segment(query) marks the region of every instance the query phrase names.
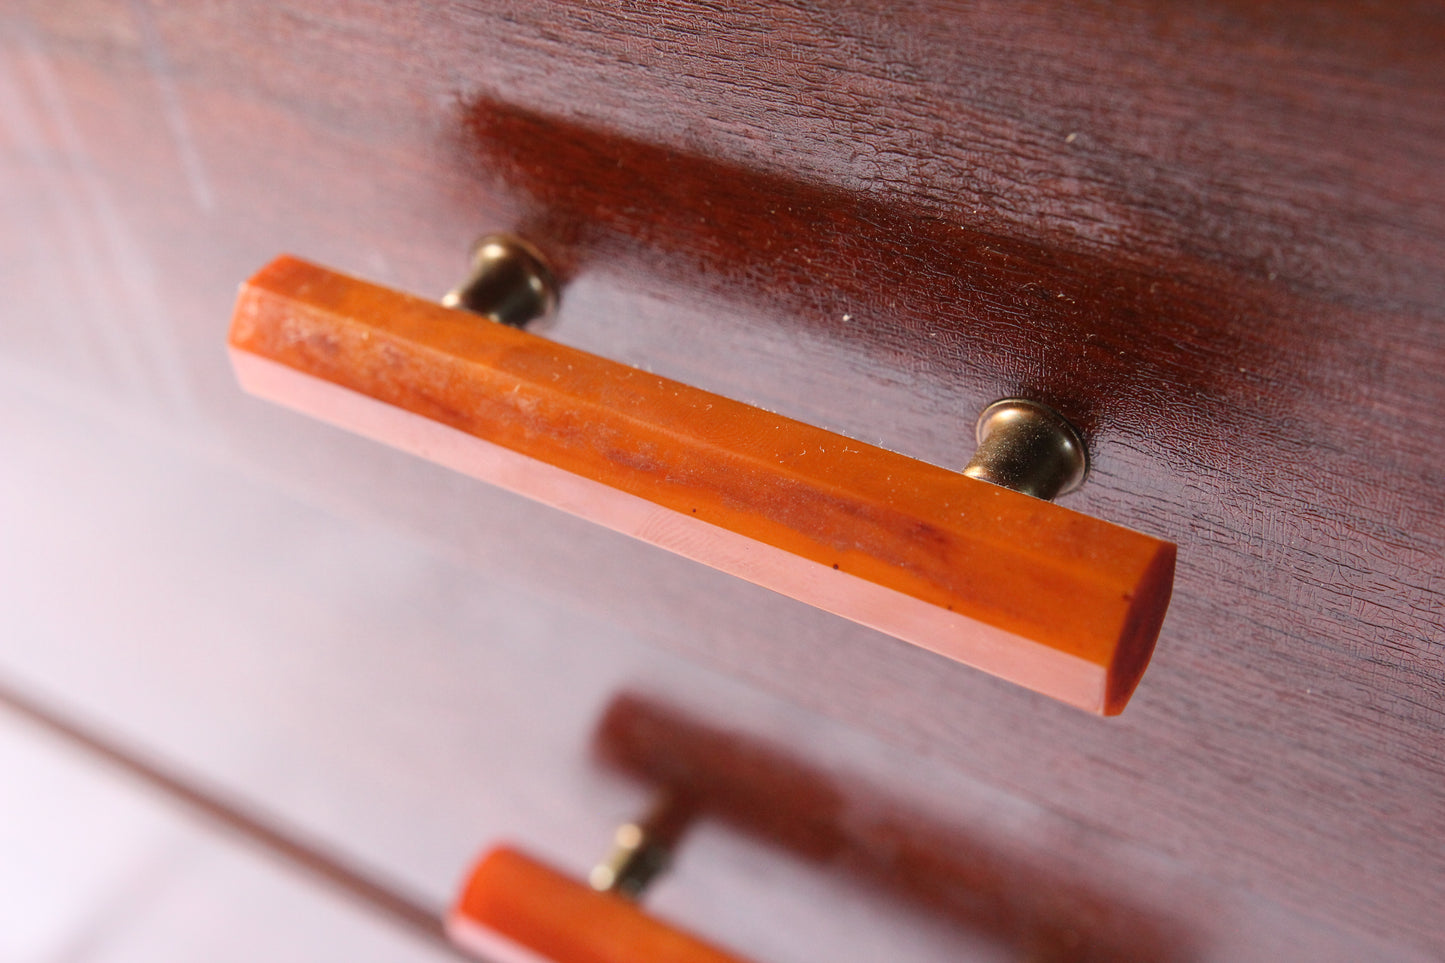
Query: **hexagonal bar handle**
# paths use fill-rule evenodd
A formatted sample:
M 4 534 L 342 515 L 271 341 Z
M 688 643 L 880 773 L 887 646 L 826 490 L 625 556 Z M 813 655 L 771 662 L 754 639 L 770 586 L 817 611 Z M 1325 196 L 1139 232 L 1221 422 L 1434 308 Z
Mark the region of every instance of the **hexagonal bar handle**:
M 473 867 L 447 919 L 447 932 L 457 945 L 492 963 L 637 963 L 641 961 L 666 961 L 670 963 L 746 963 L 741 959 L 646 913 L 635 902 L 614 893 L 597 891 L 515 848 L 503 846 L 490 851 Z
M 1089 711 L 1114 715 L 1126 704 L 1151 656 L 1171 593 L 1176 546 L 1144 534 L 459 311 L 283 255 L 242 285 L 230 333 L 233 364 L 245 390 L 679 553 Z

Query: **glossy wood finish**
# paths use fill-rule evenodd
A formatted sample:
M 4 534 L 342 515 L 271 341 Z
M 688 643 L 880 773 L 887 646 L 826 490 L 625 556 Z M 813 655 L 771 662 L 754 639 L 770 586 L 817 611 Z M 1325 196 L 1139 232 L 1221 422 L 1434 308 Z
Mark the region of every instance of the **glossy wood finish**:
M 188 816 L 206 830 L 269 858 L 314 888 L 345 896 L 371 919 L 430 944 L 433 951 L 451 949 L 439 913 L 403 893 L 394 879 L 373 879 L 364 868 L 347 865 L 345 858 L 295 834 L 294 827 L 278 826 L 193 771 L 169 771 L 147 757 L 147 751 L 118 742 L 110 733 L 87 726 L 0 681 L 0 705 L 6 723 L 15 719 L 51 737 L 55 745 L 68 744 L 64 756 L 70 763 L 89 763 L 92 783 L 114 778 L 129 791 L 155 804 L 169 804 L 170 816 Z M 27 802 L 31 805 L 58 805 L 63 813 L 67 800 L 48 799 L 40 792 Z M 47 872 L 56 872 L 63 889 L 73 888 L 75 879 L 66 879 L 64 873 L 47 865 Z M 130 916 L 135 910 L 123 898 L 118 901 L 120 914 Z M 116 794 L 102 791 L 86 794 L 101 800 Z M 145 888 L 144 871 L 130 885 Z M 62 944 L 74 943 L 74 932 L 63 934 Z M 63 824 L 52 828 L 64 832 L 72 828 Z M 6 925 L 19 925 L 12 915 Z M 28 864 L 15 874 L 33 869 Z M 65 847 L 51 843 L 53 851 Z
M 1162 910 L 1126 887 L 1102 885 L 990 838 L 981 825 L 948 825 L 906 801 L 893 789 L 835 774 L 787 746 L 716 725 L 652 693 L 622 692 L 610 703 L 595 729 L 594 745 L 598 761 L 646 786 L 684 826 L 711 818 L 805 862 L 848 875 L 871 892 L 895 899 L 986 937 L 1010 959 L 1091 963 L 1125 960 L 1147 963 L 1196 959 L 1205 951 L 1202 934 L 1187 922 L 1177 892 Z
M 1075 512 L 532 335 L 283 256 L 243 284 L 228 337 L 238 378 L 246 390 L 856 621 L 1081 708 L 1109 716 L 1121 712 L 1147 666 L 1167 607 L 1174 572 L 1175 546 Z
M 339 510 L 390 521 L 466 559 L 490 582 L 524 587 L 798 704 L 1085 828 L 1115 833 L 1179 872 L 1385 941 L 1384 958 L 1440 957 L 1445 825 L 1445 471 L 1440 454 L 1445 366 L 1445 29 L 1434 5 L 1326 3 L 899 5 L 485 3 L 57 4 L 23 0 L 4 9 L 4 319 L 0 340 L 10 366 L 233 455 L 250 470 Z M 1035 394 L 1089 429 L 1095 473 L 1066 505 L 1179 543 L 1176 596 L 1149 674 L 1124 716 L 1105 724 L 734 581 L 680 570 L 673 558 L 348 441 L 239 399 L 219 344 L 238 280 L 279 250 L 296 250 L 395 288 L 440 294 L 458 277 L 471 239 L 487 229 L 521 229 L 562 259 L 572 287 L 550 337 L 952 468 L 963 464 L 973 412 L 1004 394 Z M 1061 832 L 1050 849 L 1083 873 L 1088 847 Z M 1206 935 L 1223 925 L 1206 901 L 1181 900 Z
M 477 851 L 499 837 L 519 839 L 574 878 L 585 878 L 618 825 L 651 810 L 661 786 L 692 778 L 712 797 L 684 838 L 672 870 L 648 892 L 649 910 L 763 963 L 814 963 L 821 942 L 838 963 L 953 963 L 1016 959 L 993 940 L 1010 941 L 1014 922 L 1063 937 L 1064 959 L 1212 961 L 1430 959 L 1208 876 L 1122 833 L 1090 825 L 964 773 L 957 765 L 911 752 L 646 642 L 605 615 L 579 613 L 547 585 L 490 577 L 383 525 L 317 510 L 224 461 L 172 445 L 144 430 L 41 402 L 0 383 L 0 425 L 9 457 L 0 463 L 0 527 L 10 551 L 0 554 L 0 582 L 10 631 L 0 634 L 0 676 L 100 735 L 164 768 L 286 835 L 352 878 L 370 878 L 441 920 Z M 458 479 L 473 491 L 470 510 L 487 518 L 517 499 Z M 300 440 L 329 434 L 298 419 Z M 938 854 L 928 873 L 908 853 Z
M 514 848 L 500 847 L 484 855 L 470 875 L 449 918 L 448 928 L 457 942 L 492 963 L 632 963 L 644 960 L 659 963 L 745 963 L 740 959 L 650 917 L 640 907 L 616 895 L 599 893 Z

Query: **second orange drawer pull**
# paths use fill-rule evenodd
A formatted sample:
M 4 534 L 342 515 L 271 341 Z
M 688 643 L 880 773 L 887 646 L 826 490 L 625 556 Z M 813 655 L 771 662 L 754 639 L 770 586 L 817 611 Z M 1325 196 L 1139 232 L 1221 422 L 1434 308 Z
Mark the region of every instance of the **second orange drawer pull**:
M 246 390 L 693 558 L 1087 710 L 1112 715 L 1123 708 L 1149 660 L 1172 591 L 1174 545 L 1055 505 L 541 338 L 283 255 L 250 279 L 241 290 L 229 336 L 235 370 Z
M 447 921 L 448 932 L 455 943 L 494 963 L 745 963 L 741 959 L 652 917 L 634 903 L 618 895 L 598 891 L 511 847 L 499 847 L 486 854 L 473 868 Z

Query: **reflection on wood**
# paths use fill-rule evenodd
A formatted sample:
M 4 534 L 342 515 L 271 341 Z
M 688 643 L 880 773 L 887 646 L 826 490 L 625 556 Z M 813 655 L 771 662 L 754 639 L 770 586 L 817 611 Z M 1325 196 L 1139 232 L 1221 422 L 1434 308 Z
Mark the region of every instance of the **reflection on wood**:
M 1051 869 L 1046 852 L 1026 861 L 962 827 L 942 824 L 870 786 L 846 782 L 794 757 L 788 750 L 716 728 L 662 702 L 630 693 L 616 697 L 599 724 L 594 745 L 600 760 L 682 801 L 696 817 L 711 816 L 813 863 L 841 868 L 883 891 L 1024 952 L 1028 960 L 1160 963 L 1189 960 L 1195 955 L 1193 935 L 1177 923 Z

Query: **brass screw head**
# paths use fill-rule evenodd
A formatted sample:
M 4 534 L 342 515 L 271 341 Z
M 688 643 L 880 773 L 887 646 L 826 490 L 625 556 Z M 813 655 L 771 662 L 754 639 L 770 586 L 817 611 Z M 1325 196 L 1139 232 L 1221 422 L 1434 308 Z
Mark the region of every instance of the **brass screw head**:
M 549 315 L 556 308 L 558 287 L 554 274 L 539 251 L 527 242 L 509 234 L 493 234 L 479 239 L 473 247 L 470 271 L 465 279 L 441 299 L 443 306 L 466 310 L 510 326 L 523 327 L 535 320 Z
M 1038 402 L 1017 398 L 1007 398 L 989 404 L 980 415 L 976 429 L 978 448 L 964 471 L 965 475 L 1046 500 L 1074 491 L 1082 485 L 1088 470 L 1088 454 L 1082 436 L 1061 414 Z

